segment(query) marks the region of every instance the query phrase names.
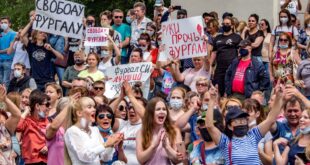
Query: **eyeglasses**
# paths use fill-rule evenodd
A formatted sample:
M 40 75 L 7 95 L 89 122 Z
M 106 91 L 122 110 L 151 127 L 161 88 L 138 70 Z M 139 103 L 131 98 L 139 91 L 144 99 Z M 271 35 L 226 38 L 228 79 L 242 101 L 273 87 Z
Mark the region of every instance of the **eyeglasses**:
M 104 119 L 106 116 L 108 119 L 112 119 L 112 114 L 99 114 L 98 117 L 100 120 Z
M 126 107 L 122 105 L 121 104 L 118 108 L 119 111 L 126 111 Z
M 208 85 L 205 83 L 196 83 L 196 86 L 203 86 L 204 87 Z
M 122 16 L 114 16 L 115 19 L 122 19 L 124 17 Z
M 288 39 L 281 39 L 280 37 L 279 42 L 288 42 Z
M 103 87 L 94 87 L 95 90 L 103 90 L 105 88 Z

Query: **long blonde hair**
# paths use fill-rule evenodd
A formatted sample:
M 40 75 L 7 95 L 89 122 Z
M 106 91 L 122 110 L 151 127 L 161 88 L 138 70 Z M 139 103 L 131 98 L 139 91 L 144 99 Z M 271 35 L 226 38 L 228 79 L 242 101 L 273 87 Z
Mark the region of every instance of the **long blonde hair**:
M 86 102 L 93 99 L 86 97 L 82 97 L 77 101 L 75 102 L 71 101 L 68 106 L 68 114 L 65 121 L 67 122 L 65 129 L 66 130 L 76 123 L 78 121 L 77 112 L 77 111 L 81 111 L 84 109 L 82 108 L 85 103 Z M 71 165 L 72 163 L 72 162 L 68 153 L 68 150 L 65 144 L 64 146 L 65 151 L 64 154 L 64 164 L 67 165 Z

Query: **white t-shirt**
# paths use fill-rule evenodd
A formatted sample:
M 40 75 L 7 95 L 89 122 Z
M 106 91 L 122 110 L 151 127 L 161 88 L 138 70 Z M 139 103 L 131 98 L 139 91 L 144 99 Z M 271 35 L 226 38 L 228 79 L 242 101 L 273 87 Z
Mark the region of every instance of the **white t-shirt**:
M 115 65 L 115 58 L 114 57 L 110 58 L 106 63 L 102 63 L 104 62 L 102 61 L 101 60 L 98 66 L 98 70 L 99 70 L 105 74 L 103 75 L 108 75 L 106 74 L 106 70 L 108 67 L 112 67 L 113 65 L 111 60 L 113 60 L 113 61 Z
M 31 68 L 29 60 L 29 57 L 27 52 L 25 48 L 25 50 L 23 50 L 23 43 L 22 45 L 21 41 L 18 41 L 14 43 L 13 48 L 15 51 L 14 58 L 13 56 L 13 61 L 11 67 L 11 69 L 14 69 L 14 64 L 19 62 L 25 64 L 26 68 L 29 69 Z
M 290 34 L 291 36 L 295 36 L 294 37 L 297 42 L 299 34 L 297 28 L 294 26 L 289 26 L 291 27 L 285 26 L 278 26 L 280 25 L 277 26 L 273 29 L 271 34 L 276 37 L 275 40 L 274 49 L 276 50 L 278 46 L 278 40 L 281 33 L 286 32 Z
M 290 13 L 295 15 L 296 17 L 297 15 L 298 10 L 297 7 L 298 9 L 298 4 L 297 0 L 292 0 L 288 5 L 286 8 Z M 281 6 L 285 4 L 285 0 L 281 0 L 280 3 Z
M 124 140 L 125 138 L 123 145 L 124 152 L 126 156 L 128 161 L 127 164 L 130 165 L 139 165 L 136 154 L 136 136 L 138 131 L 142 128 L 142 124 L 141 120 L 135 124 L 131 124 L 130 121 L 126 121 L 121 119 L 117 119 L 119 122 L 119 128 L 117 132 L 124 133 Z

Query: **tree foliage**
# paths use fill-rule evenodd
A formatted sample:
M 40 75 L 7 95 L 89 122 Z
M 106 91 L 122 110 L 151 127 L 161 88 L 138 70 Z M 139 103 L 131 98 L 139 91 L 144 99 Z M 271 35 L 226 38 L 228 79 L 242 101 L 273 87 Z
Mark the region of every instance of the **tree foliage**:
M 35 0 L 0 0 L 1 7 L 2 7 L 0 11 L 0 16 L 8 16 L 11 18 L 12 22 L 13 29 L 16 30 L 20 27 L 24 26 L 28 23 L 29 19 L 29 13 L 30 11 L 35 9 Z M 71 1 L 86 5 L 85 15 L 90 14 L 95 15 L 99 20 L 99 15 L 102 11 L 107 10 L 113 11 L 112 10 L 117 8 L 122 10 L 126 12 L 133 7 L 134 3 L 138 1 L 136 0 L 71 0 Z M 153 12 L 155 0 L 137 0 L 145 3 L 147 7 L 147 16 L 150 18 L 154 17 L 153 16 Z M 165 6 L 169 6 L 170 4 L 170 0 L 164 0 L 165 2 Z

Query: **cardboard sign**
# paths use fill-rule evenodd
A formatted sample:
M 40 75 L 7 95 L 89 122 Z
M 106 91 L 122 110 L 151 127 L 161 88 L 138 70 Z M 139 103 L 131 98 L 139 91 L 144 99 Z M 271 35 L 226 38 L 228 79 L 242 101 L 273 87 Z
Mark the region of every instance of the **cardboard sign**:
M 109 98 L 112 98 L 117 96 L 121 93 L 122 84 L 124 81 L 128 81 L 130 85 L 133 85 L 137 82 L 141 82 L 143 84 L 150 77 L 152 69 L 152 63 L 150 62 L 145 62 L 141 63 L 134 63 L 130 64 L 113 66 L 106 69 L 106 71 L 105 76 L 106 76 L 108 80 L 106 82 L 106 89 L 105 96 Z
M 86 29 L 86 34 L 85 41 L 84 45 L 87 46 L 108 46 L 108 40 L 109 30 L 108 28 L 96 27 L 89 27 L 87 28 Z
M 83 33 L 83 21 L 85 6 L 80 4 L 68 1 L 62 0 L 36 0 L 35 6 L 36 8 L 36 16 L 35 20 L 33 24 L 33 29 L 39 30 L 45 32 L 63 36 L 73 38 L 82 39 Z
M 204 25 L 203 20 L 201 16 L 196 16 L 198 17 L 193 17 L 185 19 L 174 20 L 163 23 L 161 28 L 162 32 L 162 41 L 164 45 L 165 54 L 172 59 L 183 59 L 201 56 L 207 56 L 207 43 L 203 40 L 204 32 Z

